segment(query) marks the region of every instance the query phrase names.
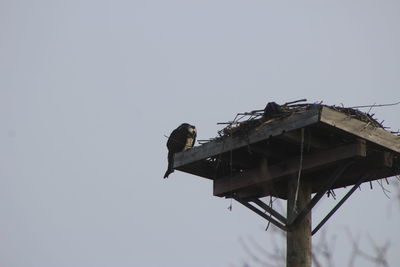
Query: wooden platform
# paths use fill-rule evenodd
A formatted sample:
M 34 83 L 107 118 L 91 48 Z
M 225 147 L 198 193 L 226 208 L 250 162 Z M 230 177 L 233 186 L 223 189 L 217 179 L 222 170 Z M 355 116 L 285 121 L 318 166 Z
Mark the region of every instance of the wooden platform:
M 366 178 L 362 181 L 369 181 L 389 177 L 400 174 L 400 137 L 382 129 L 325 106 L 319 105 L 311 105 L 308 109 L 300 112 L 295 112 L 288 117 L 267 121 L 243 134 L 232 136 L 226 136 L 196 147 L 187 151 L 175 154 L 174 168 L 178 170 L 213 180 L 214 186 L 214 195 L 222 197 L 257 198 L 271 195 L 287 199 L 287 180 L 297 174 L 301 168 L 301 178 L 310 182 L 312 186 L 312 192 L 316 193 L 335 170 L 343 164 L 353 162 L 334 183 L 332 189 L 355 184 L 362 175 Z M 303 160 L 300 168 L 300 159 Z

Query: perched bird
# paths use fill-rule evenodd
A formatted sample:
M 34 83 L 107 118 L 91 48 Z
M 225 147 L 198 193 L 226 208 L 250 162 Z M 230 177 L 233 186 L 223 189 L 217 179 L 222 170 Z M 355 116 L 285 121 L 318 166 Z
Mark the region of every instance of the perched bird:
M 195 143 L 197 132 L 195 126 L 191 125 L 187 123 L 183 123 L 171 133 L 169 137 L 167 142 L 168 154 L 168 167 L 165 173 L 164 178 L 166 178 L 174 171 L 173 167 L 174 163 L 174 153 L 185 151 L 193 147 Z
M 268 120 L 274 117 L 275 117 L 283 112 L 281 106 L 274 102 L 269 102 L 266 107 L 265 106 L 263 117 L 264 115 L 265 120 Z

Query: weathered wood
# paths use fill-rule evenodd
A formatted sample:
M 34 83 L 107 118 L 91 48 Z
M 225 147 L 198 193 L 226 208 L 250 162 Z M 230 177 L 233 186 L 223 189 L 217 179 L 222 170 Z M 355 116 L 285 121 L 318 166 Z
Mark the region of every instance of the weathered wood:
M 318 191 L 311 200 L 307 203 L 306 208 L 302 210 L 297 210 L 299 211 L 296 216 L 291 218 L 295 221 L 290 221 L 289 224 L 289 228 L 291 224 L 295 224 L 302 219 L 305 215 L 309 213 L 320 200 L 328 191 L 345 171 L 348 167 L 355 163 L 354 162 L 354 161 L 349 160 L 341 165 L 339 165 L 329 178 Z M 311 193 L 312 191 L 312 184 L 311 186 Z
M 210 179 L 214 179 L 216 175 L 216 169 L 214 168 L 204 160 L 203 161 L 199 161 L 177 168 L 177 170 L 178 170 L 192 174 L 205 178 Z
M 248 202 L 240 199 L 241 198 L 236 198 L 235 200 L 237 201 L 254 212 L 270 222 L 279 228 L 285 231 L 287 231 L 288 230 L 285 225 L 279 222 L 264 212 L 255 207 Z
M 368 173 L 367 181 L 399 174 L 399 165 L 400 137 L 392 134 L 380 128 L 373 127 L 369 124 L 327 107 L 317 106 L 318 107 L 292 114 L 287 117 L 269 121 L 251 130 L 247 134 L 221 138 L 184 152 L 175 154 L 175 169 L 214 180 L 214 195 L 230 197 L 232 192 L 244 199 L 269 195 L 287 198 L 286 180 L 289 176 L 298 172 L 299 164 L 299 158 L 293 157 L 303 140 L 298 129 L 305 128 L 304 149 L 304 159 L 302 173 L 303 178 L 312 180 L 312 187 L 314 191 L 329 174 L 333 167 L 339 161 L 359 156 L 366 157 L 362 160 L 357 159 L 356 166 L 335 183 L 334 188 L 351 185 L 357 182 L 352 177 L 357 177 L 362 170 Z M 343 147 L 337 147 L 360 137 L 368 142 L 369 151 L 368 156 L 365 155 L 366 145 L 358 146 L 359 152 Z M 228 154 L 231 150 L 233 157 Z M 263 162 L 263 158 L 270 163 Z
M 311 212 L 309 212 L 303 219 L 298 221 L 292 225 L 287 233 L 287 256 L 286 260 L 287 262 L 286 267 L 311 267 Z M 292 176 L 288 184 L 288 191 L 289 195 L 287 203 L 287 220 L 292 222 L 298 211 L 304 210 L 311 199 L 311 187 L 308 181 L 302 180 L 301 179 L 298 185 L 296 176 Z M 296 192 L 298 186 L 298 194 L 296 200 Z
M 316 107 L 300 113 L 294 114 L 282 120 L 278 120 L 262 124 L 258 127 L 252 130 L 245 136 L 229 136 L 202 145 L 183 152 L 176 153 L 174 159 L 174 168 L 176 168 L 196 161 L 204 159 L 226 152 L 240 148 L 269 138 L 269 137 L 281 135 L 282 133 L 305 127 L 316 123 L 319 121 L 320 109 Z
M 327 107 L 323 107 L 321 112 L 321 116 L 320 120 L 324 123 L 330 125 L 347 132 L 365 139 L 376 144 L 397 152 L 400 153 L 400 137 L 390 133 L 383 129 L 371 126 L 367 123 L 351 117 L 343 113 L 334 110 Z
M 310 132 L 306 131 L 304 141 L 304 147 L 321 149 L 325 149 L 330 147 L 332 145 L 326 140 L 322 140 L 314 137 Z M 289 143 L 296 144 L 300 144 L 301 142 L 301 133 L 300 129 L 298 130 L 291 131 L 283 134 L 278 137 L 279 138 Z
M 353 185 L 353 184 L 357 183 L 357 177 L 363 174 L 365 178 L 364 182 L 372 181 L 380 179 L 392 177 L 400 174 L 400 170 L 392 167 L 382 166 L 383 158 L 383 153 L 372 158 L 366 157 L 356 160 L 356 163 L 349 167 L 349 169 L 344 172 L 331 188 L 332 189 L 340 188 Z M 287 199 L 287 194 L 286 181 L 284 179 L 278 183 L 265 182 L 253 187 L 248 187 L 235 193 L 238 198 L 247 199 L 257 197 L 275 196 L 283 199 Z M 316 193 L 320 191 L 322 186 L 326 183 L 326 177 L 328 177 L 334 172 L 334 168 L 323 168 L 311 173 L 303 173 L 303 177 L 311 181 L 312 181 L 312 192 Z
M 273 182 L 298 172 L 299 166 L 299 157 L 296 157 L 272 166 L 269 166 L 263 161 L 259 168 L 246 171 L 237 174 L 231 177 L 224 177 L 214 180 L 214 196 L 223 196 L 230 193 L 244 188 L 261 184 L 267 182 Z M 304 155 L 302 171 L 304 173 L 311 170 L 321 168 L 329 164 L 331 164 L 341 160 L 359 156 L 366 157 L 366 145 L 362 141 L 357 143 L 343 146 L 332 149 Z
M 393 165 L 393 160 L 394 156 L 392 152 L 385 151 L 383 154 L 383 165 L 387 167 L 392 167 Z
M 311 234 L 314 235 L 328 220 L 340 207 L 353 193 L 359 187 L 364 180 L 365 182 L 365 177 L 363 176 L 360 177 L 358 181 L 352 188 L 335 206 L 322 220 L 315 228 L 312 232 Z
M 349 168 L 333 186 L 332 189 L 340 188 L 348 186 L 353 185 L 357 182 L 357 178 L 361 175 L 365 176 L 364 182 L 372 181 L 380 179 L 387 178 L 400 174 L 400 171 L 395 169 L 379 166 L 382 163 L 378 162 L 374 162 L 373 163 L 371 159 L 367 159 L 360 162 L 358 162 Z M 310 179 L 313 181 L 313 192 L 317 191 L 319 186 L 321 186 L 324 182 L 323 175 L 320 175 L 320 177 L 314 177 Z
M 283 159 L 287 156 L 286 155 L 282 149 L 278 150 L 279 149 L 271 149 L 254 145 L 250 147 L 250 151 L 253 153 L 255 153 L 261 155 L 262 157 L 269 158 L 274 158 L 282 160 Z
M 249 201 L 253 202 L 263 209 L 267 212 L 269 213 L 276 218 L 282 223 L 285 225 L 287 224 L 287 219 L 279 213 L 262 201 L 256 198 L 252 199 Z

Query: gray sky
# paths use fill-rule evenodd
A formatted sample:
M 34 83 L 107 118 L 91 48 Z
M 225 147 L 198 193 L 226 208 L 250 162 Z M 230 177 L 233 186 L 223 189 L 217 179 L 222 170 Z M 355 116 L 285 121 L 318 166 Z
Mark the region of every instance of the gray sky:
M 183 121 L 197 126 L 199 140 L 216 136 L 217 122 L 231 120 L 237 112 L 263 108 L 268 101 L 284 102 L 305 98 L 311 102 L 323 100 L 327 104 L 343 104 L 347 106 L 400 101 L 400 2 L 396 1 L 174 1 L 34 1 L 0 0 L 0 266 L 31 267 L 42 266 L 239 266 L 250 259 L 238 240 L 253 238 L 270 249 L 272 231 L 264 232 L 265 222 L 249 211 L 234 203 L 232 212 L 228 212 L 229 200 L 212 197 L 212 182 L 177 171 L 167 180 L 162 180 L 167 164 L 166 136 Z M 389 261 L 392 267 L 400 264 L 399 206 L 396 202 L 396 191 L 390 187 L 392 199 L 387 199 L 377 184 L 372 191 L 365 184 L 326 225 L 329 234 L 336 236 L 335 255 L 338 266 L 347 262 L 349 246 L 344 227 L 359 235 L 368 249 L 368 234 L 381 244 L 390 239 Z M 373 109 L 377 117 L 395 130 L 400 129 L 399 106 Z M 334 201 L 330 199 L 317 206 L 314 222 L 329 210 Z

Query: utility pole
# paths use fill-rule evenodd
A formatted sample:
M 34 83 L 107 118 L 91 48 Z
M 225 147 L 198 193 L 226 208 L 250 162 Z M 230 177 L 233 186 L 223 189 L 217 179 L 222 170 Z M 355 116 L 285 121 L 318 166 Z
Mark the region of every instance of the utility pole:
M 287 262 L 286 267 L 311 267 L 311 210 L 308 214 L 292 226 L 287 232 L 287 255 L 286 260 Z M 289 222 L 293 221 L 297 214 L 304 209 L 311 199 L 311 187 L 308 181 L 300 180 L 298 185 L 297 177 L 294 176 L 289 180 L 288 187 L 287 216 Z M 296 190 L 298 190 L 297 201 L 295 206 Z

